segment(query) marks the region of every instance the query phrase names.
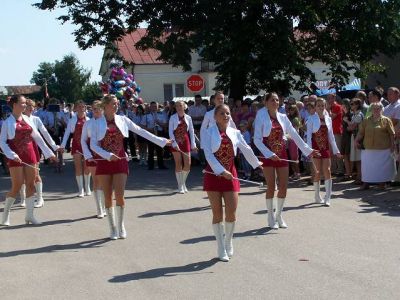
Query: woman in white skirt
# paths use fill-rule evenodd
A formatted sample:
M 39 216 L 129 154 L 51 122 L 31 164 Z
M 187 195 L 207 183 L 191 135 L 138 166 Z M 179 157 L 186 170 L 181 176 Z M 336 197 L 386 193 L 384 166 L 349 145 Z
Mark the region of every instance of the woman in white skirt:
M 356 139 L 356 143 L 360 149 L 362 145 L 364 148 L 361 152 L 361 165 L 363 186 L 360 188 L 363 190 L 368 189 L 370 183 L 378 183 L 380 189 L 384 189 L 386 182 L 391 181 L 395 174 L 395 161 L 392 154 L 394 150 L 394 128 L 390 119 L 382 115 L 383 109 L 383 105 L 379 102 L 377 103 L 371 103 L 371 109 L 372 115 L 363 121 L 360 125 L 358 134 Z
M 351 139 L 350 152 L 350 160 L 353 166 L 356 165 L 357 174 L 354 183 L 358 185 L 362 184 L 361 179 L 361 150 L 356 146 L 355 139 L 357 135 L 359 126 L 362 121 L 363 121 L 364 117 L 362 111 L 362 103 L 360 99 L 354 97 L 351 101 L 352 118 L 348 124 L 348 129 L 352 131 Z

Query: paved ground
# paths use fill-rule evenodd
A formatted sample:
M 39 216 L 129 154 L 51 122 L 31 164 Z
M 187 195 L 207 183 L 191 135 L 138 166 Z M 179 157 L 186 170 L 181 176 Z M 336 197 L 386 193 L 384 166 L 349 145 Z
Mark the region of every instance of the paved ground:
M 228 264 L 216 261 L 216 243 L 212 235 L 211 214 L 205 194 L 201 189 L 201 168 L 197 166 L 189 176 L 190 193 L 186 195 L 174 195 L 175 179 L 172 169 L 164 171 L 148 171 L 134 163 L 126 191 L 127 207 L 126 225 L 129 237 L 125 240 L 108 241 L 108 221 L 95 219 L 95 207 L 93 197 L 74 198 L 75 184 L 71 161 L 67 161 L 65 172 L 61 175 L 53 173 L 51 168 L 43 166 L 42 172 L 45 183 L 45 207 L 37 211 L 37 215 L 45 224 L 36 227 L 23 225 L 24 209 L 14 208 L 11 217 L 12 227 L 0 229 L 0 299 L 227 299 L 400 299 L 400 208 L 400 190 L 357 192 L 354 186 L 338 183 L 334 185 L 334 193 L 331 209 L 312 204 L 312 189 L 299 183 L 290 188 L 284 216 L 290 229 L 269 231 L 266 228 L 266 215 L 263 189 L 247 186 L 242 187 L 235 238 L 235 256 Z M 0 176 L 0 191 L 2 201 L 10 183 L 8 177 Z

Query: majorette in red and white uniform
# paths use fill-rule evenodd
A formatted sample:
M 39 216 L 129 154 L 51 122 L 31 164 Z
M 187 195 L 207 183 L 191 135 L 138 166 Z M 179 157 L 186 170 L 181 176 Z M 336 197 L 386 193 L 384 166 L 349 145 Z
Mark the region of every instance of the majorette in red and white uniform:
M 109 121 L 103 116 L 95 120 L 92 129 L 90 141 L 90 148 L 104 160 L 97 161 L 96 175 L 101 175 L 128 174 L 128 163 L 127 159 L 122 159 L 111 162 L 111 158 L 114 154 L 119 157 L 127 157 L 123 145 L 123 139 L 129 137 L 129 130 L 162 147 L 166 146 L 168 140 L 164 138 L 158 137 L 143 129 L 135 124 L 127 117 L 118 115 L 114 115 L 114 119 Z M 124 225 L 124 199 L 117 199 L 118 231 L 116 226 L 114 208 L 112 203 L 112 199 L 106 199 L 105 203 L 110 227 L 111 234 L 110 235 L 111 239 L 122 238 L 126 238 L 126 231 Z
M 35 126 L 27 116 L 22 115 L 20 120 L 16 120 L 12 113 L 2 124 L 0 136 L 0 148 L 9 161 L 7 161 L 9 168 L 20 167 L 24 167 L 28 164 L 33 166 L 38 163 L 38 158 L 35 152 L 34 143 L 38 145 L 46 158 L 54 157 L 53 152 L 47 146 L 37 130 Z M 27 223 L 40 224 L 33 215 L 35 197 L 34 195 L 26 198 L 27 206 L 25 220 Z M 15 198 L 7 197 L 4 208 L 2 224 L 7 226 L 10 224 L 9 217 L 11 207 L 15 201 Z M 20 158 L 24 164 L 14 161 L 15 158 Z
M 81 140 L 81 145 L 86 165 L 90 169 L 97 168 L 97 163 L 94 159 L 99 158 L 94 152 L 90 150 L 90 140 L 92 135 L 93 127 L 95 123 L 95 117 L 85 122 L 82 129 Z M 106 214 L 105 210 L 104 197 L 103 191 L 100 188 L 96 187 L 92 190 L 94 190 L 94 196 L 97 209 L 97 218 L 103 218 Z M 96 175 L 97 174 L 92 174 L 94 180 Z
M 62 140 L 61 147 L 65 149 L 67 143 L 69 138 L 70 134 L 72 134 L 72 141 L 71 154 L 73 155 L 78 154 L 83 152 L 81 144 L 81 136 L 84 123 L 90 119 L 86 115 L 80 119 L 77 113 L 70 118 Z M 83 198 L 84 194 L 91 195 L 90 184 L 90 174 L 76 175 L 80 173 L 75 173 L 76 180 L 78 187 L 78 196 Z
M 275 161 L 268 159 L 275 155 L 282 159 L 287 159 L 286 144 L 285 136 L 287 133 L 303 153 L 308 157 L 313 151 L 301 138 L 286 115 L 276 112 L 276 119 L 270 117 L 269 110 L 265 107 L 260 109 L 257 113 L 254 125 L 254 143 L 265 158 L 263 160 L 263 167 L 282 168 L 288 168 L 288 163 L 283 161 Z M 285 198 L 279 198 L 278 196 L 276 216 L 273 211 L 273 198 L 266 198 L 266 204 L 268 212 L 268 221 L 269 227 L 275 229 L 279 227 L 286 228 L 287 226 L 283 220 L 281 214 L 284 206 Z M 283 194 L 287 194 L 285 190 Z
M 322 119 L 317 112 L 308 118 L 306 125 L 307 127 L 307 144 L 320 152 L 321 155 L 318 157 L 314 157 L 314 159 L 330 159 L 331 157 L 330 148 L 334 155 L 340 154 L 339 150 L 336 143 L 333 131 L 332 120 L 328 113 L 324 112 Z M 324 182 L 325 186 L 325 195 L 324 200 L 321 199 L 320 194 L 320 180 L 319 176 L 314 176 L 314 187 L 315 195 L 314 199 L 316 203 L 325 203 L 325 205 L 329 206 L 331 197 L 332 189 L 332 178 L 325 178 Z
M 194 129 L 191 117 L 189 115 L 185 114 L 181 117 L 176 113 L 170 117 L 169 124 L 169 138 L 174 142 L 171 148 L 171 152 L 180 152 L 174 148 L 178 147 L 179 150 L 190 155 L 191 150 L 196 148 Z M 186 183 L 189 171 L 182 170 L 181 172 L 176 172 L 176 177 L 178 185 L 178 192 L 183 193 L 187 192 Z

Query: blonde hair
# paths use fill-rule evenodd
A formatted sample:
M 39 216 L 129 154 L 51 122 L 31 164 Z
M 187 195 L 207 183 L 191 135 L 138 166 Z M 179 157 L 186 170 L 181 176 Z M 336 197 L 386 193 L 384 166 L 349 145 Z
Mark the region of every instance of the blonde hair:
M 104 109 L 105 106 L 115 99 L 117 99 L 115 95 L 109 94 L 107 95 L 106 95 L 102 98 L 101 103 L 101 107 Z
M 36 105 L 35 101 L 29 98 L 26 98 L 26 103 L 27 105 L 31 105 L 32 107 L 36 107 Z
M 82 105 L 86 105 L 86 103 L 82 100 L 77 100 L 74 104 L 75 106 Z
M 315 102 L 316 104 L 320 102 L 321 102 L 325 105 L 326 104 L 326 100 L 320 97 L 318 97 Z

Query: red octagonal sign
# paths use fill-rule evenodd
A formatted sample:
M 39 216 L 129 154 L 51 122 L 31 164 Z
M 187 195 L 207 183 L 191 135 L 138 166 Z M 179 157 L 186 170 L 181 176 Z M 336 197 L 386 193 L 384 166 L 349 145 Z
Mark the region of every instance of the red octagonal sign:
M 204 87 L 204 80 L 200 75 L 196 74 L 189 76 L 186 82 L 186 85 L 189 91 L 190 90 L 192 92 L 200 92 Z

